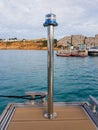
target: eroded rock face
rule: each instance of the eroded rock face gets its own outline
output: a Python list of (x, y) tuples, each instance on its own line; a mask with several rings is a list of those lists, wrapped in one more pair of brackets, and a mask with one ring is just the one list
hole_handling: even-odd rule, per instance
[(96, 34), (95, 37), (95, 46), (98, 46), (98, 34)]
[(65, 37), (59, 40), (57, 44), (57, 46), (63, 45), (61, 46), (67, 46), (67, 44), (71, 44), (71, 36), (65, 36)]
[(85, 39), (85, 43), (86, 43), (88, 48), (91, 48), (89, 47), (95, 46), (95, 38), (93, 37), (86, 37)]
[(81, 35), (72, 35), (72, 45), (76, 47), (77, 46), (80, 44), (83, 44), (84, 42), (85, 36)]
[(68, 46), (68, 44), (73, 45), (75, 47), (77, 47), (81, 44), (86, 44), (87, 46), (87, 48), (89, 48), (93, 46), (98, 46), (98, 34), (96, 34), (95, 37), (87, 37), (83, 35), (75, 35), (67, 36), (63, 38), (58, 41), (57, 46), (61, 46), (60, 45), (64, 46)]

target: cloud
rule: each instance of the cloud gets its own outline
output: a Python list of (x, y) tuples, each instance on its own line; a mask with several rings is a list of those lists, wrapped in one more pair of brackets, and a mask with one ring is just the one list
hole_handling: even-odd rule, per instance
[(59, 24), (60, 25), (56, 28), (55, 29), (55, 37), (58, 38), (59, 38), (66, 35), (76, 34), (80, 34), (91, 35), (91, 36), (96, 34), (97, 32), (98, 34), (98, 13), (97, 15), (98, 10), (97, 5), (98, 5), (98, 1), (96, 0), (73, 0), (59, 0), (55, 1), (51, 0), (33, 0), (35, 1), (29, 0), (0, 0), (0, 38), (12, 37), (27, 38), (37, 38), (46, 37), (46, 29), (43, 28), (43, 24), (45, 20), (45, 16), (46, 14), (51, 12), (55, 13), (57, 17), (57, 21)]

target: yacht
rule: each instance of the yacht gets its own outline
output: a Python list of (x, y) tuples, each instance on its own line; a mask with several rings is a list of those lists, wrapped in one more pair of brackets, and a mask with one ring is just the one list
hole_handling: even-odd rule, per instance
[(88, 51), (88, 55), (93, 56), (98, 56), (98, 46), (93, 46), (95, 47), (91, 47)]

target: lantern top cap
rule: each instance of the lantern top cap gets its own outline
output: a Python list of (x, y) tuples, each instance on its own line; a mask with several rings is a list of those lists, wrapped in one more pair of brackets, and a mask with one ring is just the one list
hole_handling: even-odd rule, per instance
[(55, 17), (56, 17), (56, 15), (52, 13), (48, 14), (46, 14), (46, 17), (52, 17), (50, 16)]
[(57, 26), (58, 25), (56, 21), (56, 15), (52, 13), (48, 14), (45, 16), (45, 23), (42, 25), (46, 26), (44, 27), (52, 25), (54, 26)]

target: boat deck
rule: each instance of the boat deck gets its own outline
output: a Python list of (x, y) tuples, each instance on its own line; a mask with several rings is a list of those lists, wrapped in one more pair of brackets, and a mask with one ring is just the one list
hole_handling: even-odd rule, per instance
[(43, 116), (46, 111), (46, 107), (38, 107), (40, 108), (32, 107), (24, 107), (16, 108), (16, 109), (9, 125), (7, 130), (95, 130), (97, 129), (93, 122), (91, 120), (88, 115), (85, 111), (81, 106), (65, 106), (61, 107), (56, 107), (55, 106), (54, 111), (57, 112), (57, 118), (53, 119), (48, 119)]

